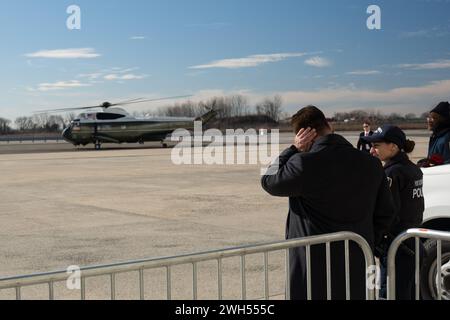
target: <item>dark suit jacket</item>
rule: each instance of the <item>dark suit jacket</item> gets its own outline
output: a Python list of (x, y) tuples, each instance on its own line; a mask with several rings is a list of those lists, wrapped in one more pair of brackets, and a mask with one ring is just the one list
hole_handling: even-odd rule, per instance
[[(363, 133), (360, 133), (360, 137), (357, 144), (357, 149), (365, 152), (370, 153), (371, 145), (371, 144), (367, 142), (362, 139), (365, 136), (365, 132), (361, 132)], [(371, 136), (375, 133), (372, 131), (371, 131), (369, 132), (369, 136)]]

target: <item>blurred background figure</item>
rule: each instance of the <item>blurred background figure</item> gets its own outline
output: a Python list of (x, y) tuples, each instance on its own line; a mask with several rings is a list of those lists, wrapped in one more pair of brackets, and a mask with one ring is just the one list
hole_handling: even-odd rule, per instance
[(432, 135), (430, 139), (428, 152), (428, 156), (418, 162), (418, 166), (426, 168), (450, 163), (450, 106), (449, 102), (440, 102), (435, 108), (431, 110), (427, 118), (428, 130), (432, 131)]
[(371, 131), (371, 125), (370, 121), (365, 121), (363, 125), (363, 127), (364, 131), (360, 133), (360, 137), (357, 145), (357, 149), (370, 154), (371, 144), (367, 142), (362, 138), (367, 137), (368, 137), (373, 135), (373, 131)]
[(443, 164), (449, 164), (450, 162), (450, 106), (449, 102), (441, 102), (431, 111), (427, 119), (428, 123), (428, 129), (433, 132), (433, 133), (430, 139), (429, 150), (428, 158), (431, 159), (438, 156), (442, 157)]

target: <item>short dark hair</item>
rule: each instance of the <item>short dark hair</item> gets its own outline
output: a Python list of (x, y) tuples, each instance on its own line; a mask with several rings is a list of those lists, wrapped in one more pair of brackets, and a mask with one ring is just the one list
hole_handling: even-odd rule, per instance
[(371, 126), (371, 124), (370, 120), (366, 120), (362, 123), (364, 124), (368, 124), (367, 125)]
[(316, 129), (317, 132), (321, 132), (325, 129), (331, 128), (330, 127), (323, 112), (315, 106), (310, 105), (303, 108), (299, 111), (292, 117), (291, 122), (293, 128), (296, 135), (303, 127), (304, 129), (308, 128)]

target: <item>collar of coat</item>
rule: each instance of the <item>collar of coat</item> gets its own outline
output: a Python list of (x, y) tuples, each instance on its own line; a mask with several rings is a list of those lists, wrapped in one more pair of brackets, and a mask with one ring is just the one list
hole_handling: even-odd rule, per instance
[(441, 126), (440, 128), (436, 129), (436, 132), (433, 132), (433, 134), (431, 138), (433, 139), (434, 138), (439, 138), (443, 136), (449, 132), (450, 132), (450, 127), (447, 127), (443, 129), (442, 128)]
[(398, 154), (388, 161), (386, 163), (384, 167), (385, 169), (399, 163), (404, 163), (410, 160), (407, 154), (403, 152), (399, 152)]
[(328, 146), (333, 145), (340, 145), (353, 148), (352, 144), (349, 142), (343, 137), (339, 135), (335, 134), (330, 134), (325, 136), (324, 136), (317, 139), (314, 143), (310, 151), (311, 152), (315, 152), (319, 151)]

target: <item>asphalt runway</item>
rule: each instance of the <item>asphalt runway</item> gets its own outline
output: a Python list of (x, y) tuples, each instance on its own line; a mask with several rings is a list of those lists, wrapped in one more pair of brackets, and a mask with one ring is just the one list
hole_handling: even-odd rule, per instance
[[(0, 277), (67, 269), (71, 265), (88, 266), (130, 260), (182, 254), (272, 241), (283, 240), (288, 206), (287, 199), (270, 197), (260, 187), (260, 165), (175, 165), (171, 160), (172, 149), (162, 149), (152, 146), (119, 148), (112, 146), (103, 151), (79, 150), (67, 144), (30, 145), (18, 144), (0, 145), (1, 188), (0, 217), (1, 228), (0, 235)], [(261, 257), (253, 257), (248, 260), (248, 297), (254, 299), (263, 297)], [(226, 285), (224, 298), (239, 299), (240, 280), (239, 261), (228, 261), (224, 268)], [(215, 264), (207, 263), (202, 268), (199, 299), (217, 299)], [(271, 295), (278, 299), (283, 291), (284, 254), (274, 254), (271, 258)], [(190, 285), (192, 270), (187, 267), (174, 271), (173, 278), (178, 287), (174, 289), (174, 298), (191, 298)], [(165, 298), (165, 273), (155, 276), (147, 275), (146, 298)], [(118, 286), (122, 288), (117, 297), (123, 299), (136, 299), (139, 293), (135, 273), (118, 279)], [(107, 279), (93, 279), (88, 285), (88, 298), (108, 299)], [(412, 159), (419, 159), (425, 156), (428, 138), (423, 133), (412, 137), (418, 144)], [(23, 291), (24, 298), (45, 297), (46, 286)], [(59, 293), (66, 299), (79, 297), (79, 292), (67, 292), (60, 283)], [(290, 134), (282, 134), (280, 150), (289, 146), (292, 138)], [(14, 291), (0, 292), (0, 299), (14, 298)], [(356, 143), (356, 133), (346, 135), (352, 143)]]
[[(22, 154), (45, 153), (77, 152), (86, 152), (95, 151), (93, 145), (89, 145), (84, 147), (76, 147), (63, 141), (55, 142), (57, 141), (49, 141), (47, 142), (39, 141), (34, 143), (30, 142), (9, 142), (11, 143), (3, 142), (0, 143), (0, 155), (5, 154)], [(127, 150), (150, 149), (161, 149), (161, 143), (148, 143), (144, 145), (134, 144), (125, 144), (121, 145), (115, 144), (105, 144), (103, 147), (103, 151), (114, 150)]]

